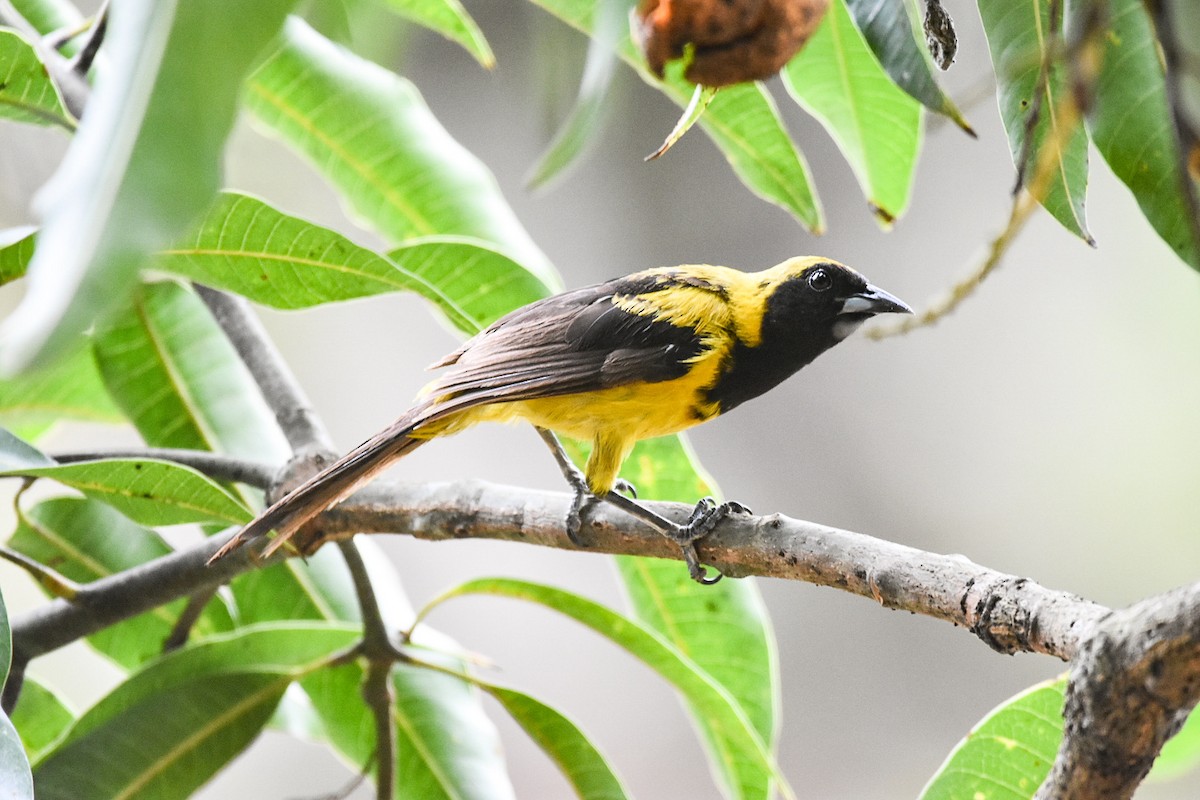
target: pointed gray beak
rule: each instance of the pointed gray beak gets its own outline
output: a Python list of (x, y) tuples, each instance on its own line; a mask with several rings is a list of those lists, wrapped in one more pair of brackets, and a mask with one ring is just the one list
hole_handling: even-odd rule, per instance
[(862, 291), (850, 296), (844, 302), (840, 314), (859, 314), (872, 315), (884, 313), (903, 313), (910, 314), (914, 311), (905, 303), (893, 295), (873, 285), (868, 284)]

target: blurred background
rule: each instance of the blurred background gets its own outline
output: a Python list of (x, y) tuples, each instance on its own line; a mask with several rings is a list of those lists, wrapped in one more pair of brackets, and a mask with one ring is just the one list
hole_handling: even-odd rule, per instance
[[(961, 309), (935, 327), (877, 343), (857, 335), (776, 391), (691, 434), (692, 445), (725, 494), (764, 514), (776, 511), (972, 560), (1116, 607), (1198, 578), (1200, 515), (1200, 281), (1155, 235), (1095, 152), (1087, 211), (1097, 250), (1073, 238), (1043, 213), (1034, 218), (1001, 267)], [(929, 124), (910, 210), (889, 233), (878, 229), (849, 168), (828, 136), (771, 82), (784, 118), (812, 168), (830, 230), (814, 238), (783, 212), (749, 194), (698, 128), (661, 161), (643, 164), (679, 117), (676, 106), (621, 67), (591, 157), (547, 191), (529, 192), (524, 180), (573, 101), (585, 49), (583, 38), (526, 2), (467, 1), (499, 59), (487, 72), (456, 46), (373, 13), (351, 20), (353, 46), (415, 82), (444, 126), (493, 170), (516, 214), (572, 287), (652, 266), (701, 261), (757, 270), (794, 255), (817, 253), (844, 261), (919, 309), (972, 270), (1008, 218), (1014, 170), (993, 97), (979, 94), (992, 81), (990, 61), (973, 2), (948, 0), (961, 37), (958, 61), (943, 79), (980, 135), (977, 141), (936, 120)], [(791, 582), (758, 580), (776, 626), (783, 687), (780, 763), (802, 798), (914, 798), (958, 740), (992, 707), (1065, 666), (1044, 656), (1000, 657), (968, 633), (929, 619), (890, 612), (862, 598)], [(430, 622), (497, 664), (494, 678), (532, 692), (571, 715), (609, 757), (635, 797), (719, 798), (690, 724), (668, 686), (623, 652), (552, 613), (510, 601), (469, 598), (449, 603)], [(343, 450), (392, 421), (429, 377), (423, 369), (457, 342), (415, 298), (390, 295), (299, 313), (260, 312)], [(550, 582), (618, 607), (622, 602), (614, 570), (604, 557), (474, 541), (430, 544), (392, 536), (376, 538), (398, 567), (414, 605), (469, 577), (500, 574)], [(391, 477), (416, 481), (474, 478), (561, 491), (561, 477), (531, 429), (492, 426), (439, 442), (398, 465)], [(373, 246), (308, 166), (243, 123), (228, 149), (227, 183)], [(352, 775), (326, 750), (269, 733), (198, 795), (203, 798), (312, 797), (335, 791)], [(54, 170), (66, 136), (0, 124), (0, 228), (32, 222), (28, 198)], [(519, 798), (569, 797), (554, 766), (494, 707)], [(35, 663), (31, 671), (58, 688), (77, 687), (82, 708), (117, 679), (113, 669), (78, 645)], [(65, 425), (44, 445), (50, 450), (134, 441), (130, 433)], [(41, 601), (14, 569), (0, 564), (0, 579), (13, 612)], [(1139, 798), (1195, 798), (1200, 777), (1144, 786)]]

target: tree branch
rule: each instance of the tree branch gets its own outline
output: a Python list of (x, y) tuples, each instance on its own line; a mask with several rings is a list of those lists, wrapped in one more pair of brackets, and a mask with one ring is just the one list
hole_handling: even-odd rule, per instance
[(1200, 583), (1144, 600), (1106, 616), (1083, 645), (1072, 666), (1064, 710), (1065, 732), (1054, 766), (1036, 796), (1037, 800), (1119, 800), (1132, 797), (1168, 738), (1176, 733), (1200, 698)]

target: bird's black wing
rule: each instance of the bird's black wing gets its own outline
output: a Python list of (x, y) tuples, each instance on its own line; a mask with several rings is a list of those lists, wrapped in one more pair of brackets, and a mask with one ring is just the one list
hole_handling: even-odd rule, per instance
[(682, 376), (705, 345), (694, 327), (656, 318), (654, 313), (633, 313), (617, 305), (622, 298), (641, 297), (652, 309), (656, 298), (669, 291), (708, 291), (712, 288), (681, 273), (651, 271), (564, 293), (529, 305), (508, 314), (435, 366), (455, 367), (425, 390), (429, 396), (438, 398), (438, 409), (521, 400), (591, 391), (637, 382), (658, 382)]

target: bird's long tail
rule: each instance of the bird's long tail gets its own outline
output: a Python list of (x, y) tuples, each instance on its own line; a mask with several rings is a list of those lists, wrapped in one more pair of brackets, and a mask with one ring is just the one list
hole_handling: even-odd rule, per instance
[(307, 521), (349, 495), (364, 483), (427, 440), (411, 435), (418, 425), (429, 421), (428, 408), (419, 406), (397, 420), (392, 425), (376, 434), (272, 504), (241, 530), (209, 559), (210, 564), (239, 548), (246, 543), (274, 530), (277, 534), (262, 556), (267, 557), (281, 547)]

